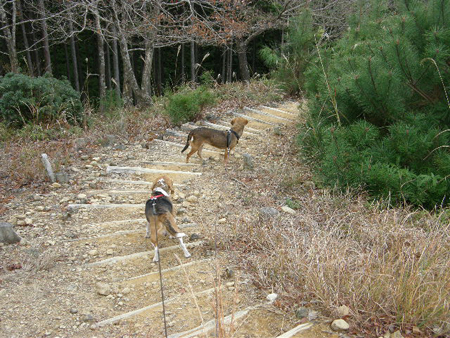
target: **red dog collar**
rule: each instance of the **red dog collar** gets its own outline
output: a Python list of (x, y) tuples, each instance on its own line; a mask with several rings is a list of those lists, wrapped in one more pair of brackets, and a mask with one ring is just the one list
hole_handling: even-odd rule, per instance
[(152, 196), (149, 198), (152, 200), (159, 199), (157, 198), (162, 197), (165, 195), (161, 194), (160, 195)]

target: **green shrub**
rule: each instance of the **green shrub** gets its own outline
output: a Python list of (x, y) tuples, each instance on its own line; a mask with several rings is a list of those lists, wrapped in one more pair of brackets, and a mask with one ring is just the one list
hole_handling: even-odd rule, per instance
[(64, 119), (72, 124), (78, 124), (82, 119), (83, 109), (79, 93), (75, 91), (67, 80), (58, 80), (49, 76), (39, 77), (34, 78), (21, 74), (16, 74), (10, 73), (0, 79), (0, 118), (11, 127), (19, 128), (30, 122), (35, 123), (50, 123), (60, 119)]
[(215, 94), (203, 86), (201, 86), (196, 89), (185, 88), (174, 94), (168, 95), (168, 103), (166, 108), (166, 112), (170, 117), (173, 124), (178, 125), (186, 122), (195, 120), (200, 114), (204, 107), (213, 105), (215, 101)]
[(305, 81), (304, 72), (311, 59), (312, 51), (314, 48), (314, 33), (312, 21), (312, 16), (310, 10), (304, 10), (301, 15), (292, 19), (290, 27), (287, 33), (288, 44), (287, 42), (280, 51), (267, 46), (261, 49), (259, 54), (268, 68), (272, 70), (272, 76), (281, 83), (281, 87), (287, 94), (296, 94), (300, 93)]
[(325, 185), (345, 188), (349, 186), (366, 188), (374, 197), (386, 198), (395, 203), (407, 202), (419, 206), (433, 207), (437, 205), (446, 205), (450, 196), (449, 172), (450, 166), (450, 104), (447, 98), (448, 84), (450, 80), (450, 23), (442, 19), (450, 13), (450, 0), (412, 1), (407, 7), (403, 1), (370, 2), (369, 11), (352, 19), (348, 33), (331, 47), (321, 50), (322, 62), (317, 58), (305, 72), (309, 106), (308, 120), (299, 137), (304, 153), (317, 168), (317, 178)]

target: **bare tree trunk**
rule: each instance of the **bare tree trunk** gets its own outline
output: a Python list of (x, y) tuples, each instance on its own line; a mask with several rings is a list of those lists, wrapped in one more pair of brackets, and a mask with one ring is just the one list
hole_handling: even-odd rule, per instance
[(151, 97), (151, 74), (153, 62), (154, 54), (154, 49), (152, 41), (148, 40), (145, 43), (145, 48), (144, 67), (142, 75), (141, 87), (145, 94), (149, 97)]
[(191, 70), (191, 81), (192, 83), (196, 83), (196, 73), (195, 50), (195, 41), (192, 40), (190, 44), (190, 52)]
[(111, 89), (111, 56), (110, 49), (108, 44), (106, 44), (106, 56), (105, 54), (106, 60), (106, 85), (107, 89)]
[(73, 82), (77, 91), (80, 92), (80, 82), (78, 68), (77, 51), (76, 47), (76, 43), (73, 31), (73, 25), (71, 15), (72, 17), (71, 13), (68, 14), (70, 15), (69, 22), (69, 31), (70, 37), (71, 55), (72, 59), (73, 77)]
[(22, 8), (21, 1), (17, 0), (18, 10), (19, 20), (22, 21), (21, 27), (23, 38), (24, 46), (26, 51), (26, 55), (28, 70), (30, 76), (34, 76), (34, 70), (30, 48), (26, 31), (25, 23), (23, 23), (24, 19), (23, 9)]
[[(112, 44), (113, 48), (113, 63), (114, 79), (116, 92), (119, 98), (121, 96), (120, 79), (119, 59), (119, 55), (117, 39), (113, 38)], [(117, 36), (117, 30), (115, 26), (113, 28), (114, 36)]]
[(232, 47), (232, 43), (230, 43), (230, 46), (228, 50), (228, 67), (227, 82), (231, 83), (232, 81), (232, 60), (233, 54)]
[(181, 81), (183, 85), (184, 85), (186, 81), (185, 64), (185, 45), (183, 42), (181, 45)]
[(99, 92), (100, 104), (99, 108), (102, 113), (104, 110), (104, 103), (106, 96), (106, 83), (105, 79), (106, 75), (105, 76), (106, 71), (105, 60), (104, 41), (103, 38), (99, 12), (96, 6), (92, 9), (95, 16), (95, 23), (97, 34), (97, 43), (99, 62)]
[(41, 16), (42, 22), (42, 30), (44, 46), (45, 68), (45, 72), (46, 72), (52, 75), (52, 66), (50, 52), (49, 42), (48, 35), (48, 31), (47, 27), (45, 9), (44, 0), (39, 0), (39, 8)]
[(18, 72), (18, 61), (16, 45), (16, 27), (17, 13), (16, 2), (12, 0), (11, 6), (11, 10), (10, 19), (8, 19), (6, 6), (7, 4), (3, 0), (1, 5), (0, 3), (0, 18), (6, 38), (6, 42), (11, 69), (11, 72), (16, 73)]
[(236, 45), (238, 57), (240, 73), (242, 80), (249, 82), (250, 80), (250, 75), (248, 67), (247, 50), (247, 44), (241, 39), (237, 39), (236, 41)]
[(222, 58), (222, 70), (221, 79), (221, 83), (224, 84), (226, 83), (226, 74), (227, 56), (227, 46), (223, 47)]
[(127, 42), (125, 37), (121, 34), (119, 41), (123, 65), (124, 79), (124, 85), (130, 92), (126, 93), (124, 89), (124, 96), (127, 95), (128, 104), (131, 104), (133, 100), (130, 94), (134, 94), (136, 98), (137, 104), (143, 106), (151, 104), (151, 97), (147, 95), (140, 89), (138, 84), (133, 70), (132, 63), (128, 46)]

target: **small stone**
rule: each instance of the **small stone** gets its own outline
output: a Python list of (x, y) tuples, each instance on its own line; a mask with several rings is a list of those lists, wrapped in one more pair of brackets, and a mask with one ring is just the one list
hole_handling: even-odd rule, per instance
[(25, 220), (25, 224), (28, 225), (32, 225), (33, 223), (32, 219), (30, 218), (26, 218)]
[(260, 207), (259, 213), (260, 217), (265, 218), (272, 218), (278, 215), (279, 213), (280, 212), (276, 209), (271, 207), (262, 207), (261, 209)]
[(190, 241), (197, 240), (201, 238), (201, 236), (195, 233), (194, 233), (190, 235), (189, 239)]
[(186, 199), (186, 200), (191, 203), (197, 203), (198, 201), (198, 197), (197, 197), (193, 195), (192, 195), (190, 196)]
[(130, 293), (131, 291), (131, 289), (127, 287), (122, 290), (122, 294), (126, 295)]
[(254, 168), (253, 160), (252, 156), (248, 154), (244, 154), (243, 157), (244, 165), (244, 169), (253, 170)]
[(349, 329), (349, 325), (345, 320), (341, 319), (336, 319), (338, 320), (334, 320), (331, 324), (331, 329), (335, 331), (345, 331)]
[(309, 309), (305, 307), (300, 307), (295, 310), (295, 314), (296, 318), (300, 319), (308, 317), (309, 313)]
[(417, 334), (422, 334), (422, 332), (417, 326), (413, 326), (412, 330), (413, 332), (413, 334), (419, 335)]
[(392, 335), (391, 333), (391, 338), (403, 338), (402, 334), (401, 334), (400, 330), (395, 331)]
[(61, 184), (56, 182), (55, 182), (53, 183), (52, 183), (50, 187), (56, 189), (61, 188)]
[(83, 322), (92, 322), (94, 321), (94, 317), (90, 314), (85, 314), (83, 317)]
[(92, 256), (94, 256), (98, 254), (98, 251), (95, 249), (93, 249), (89, 251), (88, 254)]
[(225, 219), (227, 218), (222, 218), (218, 220), (218, 224), (225, 224), (227, 220)]
[(86, 194), (79, 194), (77, 195), (77, 199), (78, 199), (82, 200), (87, 198)]
[(293, 215), (294, 214), (296, 213), (295, 210), (294, 210), (291, 208), (287, 206), (284, 206), (280, 209), (285, 212)]
[(348, 314), (349, 316), (350, 309), (345, 305), (341, 305), (343, 306), (338, 307), (336, 311), (337, 315), (342, 318), (343, 317), (347, 316)]
[(96, 285), (97, 293), (100, 295), (104, 296), (108, 296), (111, 292), (111, 288), (109, 284), (101, 282), (98, 282)]
[(71, 308), (70, 311), (71, 314), (75, 314), (78, 313), (78, 310), (74, 308)]
[(108, 254), (106, 255), (113, 255), (114, 251), (112, 249), (108, 249), (106, 253)]
[(17, 235), (13, 228), (13, 225), (9, 223), (5, 222), (0, 222), (0, 242), (2, 243), (9, 244), (13, 244), (21, 241), (21, 237)]
[(274, 293), (270, 293), (272, 294), (267, 295), (266, 299), (271, 303), (272, 303), (277, 299), (278, 295), (279, 294)]

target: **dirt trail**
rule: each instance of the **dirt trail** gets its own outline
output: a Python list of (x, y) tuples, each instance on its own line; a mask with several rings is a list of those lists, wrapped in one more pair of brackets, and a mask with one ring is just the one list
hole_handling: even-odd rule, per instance
[[(185, 242), (193, 257), (185, 259), (175, 240), (162, 239), (160, 256), (163, 276), (166, 322), (169, 337), (213, 337), (218, 326), (225, 337), (338, 337), (323, 324), (301, 323), (293, 316), (282, 312), (268, 302), (264, 293), (254, 287), (245, 271), (239, 271), (234, 264), (233, 252), (215, 251), (213, 226), (233, 228), (233, 222), (251, 212), (257, 212), (261, 206), (250, 205), (246, 211), (236, 207), (233, 199), (246, 189), (245, 183), (233, 178), (233, 171), (251, 170), (247, 166), (253, 166), (255, 171), (267, 159), (262, 150), (270, 148), (278, 132), (295, 128), (299, 112), (297, 102), (286, 102), (280, 106), (247, 108), (241, 114), (250, 121), (226, 169), (222, 163), (222, 152), (205, 145), (202, 162), (195, 154), (188, 165), (180, 151), (186, 141), (187, 131), (196, 126), (187, 124), (180, 130), (168, 130), (162, 139), (154, 139), (144, 147), (140, 144), (128, 144), (123, 147), (104, 148), (87, 158), (82, 166), (72, 168), (70, 184), (53, 185), (48, 194), (29, 196), (27, 203), (13, 207), (15, 214), (33, 218), (34, 226), (18, 229), (25, 241), (20, 245), (0, 247), (4, 266), (14, 263), (14, 259), (21, 260), (22, 268), (0, 276), (0, 337), (164, 337), (164, 329), (158, 265), (152, 262), (153, 248), (145, 233), (144, 203), (148, 198), (150, 182), (163, 172), (174, 179), (176, 190), (174, 199), (178, 224), (189, 237)], [(204, 121), (200, 124), (218, 129), (228, 130), (231, 113), (213, 122)], [(62, 214), (53, 210), (61, 210), (62, 205), (67, 210)], [(297, 327), (299, 333), (285, 333)]]

